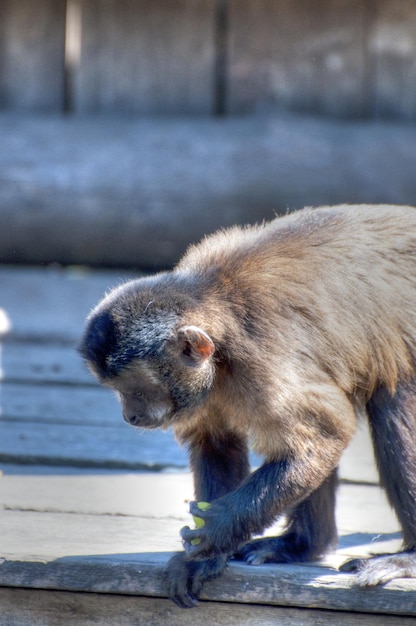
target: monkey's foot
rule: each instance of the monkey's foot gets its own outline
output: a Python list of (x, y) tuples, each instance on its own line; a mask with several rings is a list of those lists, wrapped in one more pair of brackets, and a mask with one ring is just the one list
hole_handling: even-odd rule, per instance
[(410, 550), (394, 554), (390, 554), (360, 559), (353, 559), (346, 562), (340, 567), (340, 571), (345, 572), (352, 572), (357, 574), (356, 581), (359, 586), (375, 586), (380, 584), (384, 584), (396, 578), (416, 578), (416, 550)]
[(302, 562), (312, 560), (315, 556), (312, 551), (311, 547), (302, 542), (292, 534), (278, 537), (261, 538), (247, 543), (240, 547), (238, 551), (234, 556), (235, 559), (244, 561), (250, 565), (260, 565), (264, 563), (281, 563)]

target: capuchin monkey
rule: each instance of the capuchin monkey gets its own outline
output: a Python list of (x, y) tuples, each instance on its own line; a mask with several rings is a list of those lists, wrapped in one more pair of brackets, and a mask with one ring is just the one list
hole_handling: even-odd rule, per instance
[[(211, 507), (202, 512), (194, 501), (189, 510), (206, 522), (201, 528), (181, 530), (185, 551), (174, 555), (166, 567), (165, 578), (168, 595), (181, 607), (195, 606), (204, 581), (220, 574), (232, 555), (249, 564), (303, 562), (317, 559), (337, 543), (334, 510), (338, 463), (356, 428), (356, 414), (367, 412), (380, 479), (403, 530), (403, 552), (347, 562), (344, 571), (356, 571), (359, 586), (379, 585), (397, 577), (416, 577), (416, 207), (361, 205), (304, 209), (259, 226), (224, 230), (191, 247), (173, 271), (127, 282), (109, 293), (90, 314), (80, 350), (93, 374), (119, 395), (125, 421), (140, 428), (172, 428), (178, 440), (188, 448), (197, 501), (210, 501)], [(285, 514), (288, 528), (278, 537), (250, 540)], [(261, 468), (249, 473), (248, 443), (265, 459)]]

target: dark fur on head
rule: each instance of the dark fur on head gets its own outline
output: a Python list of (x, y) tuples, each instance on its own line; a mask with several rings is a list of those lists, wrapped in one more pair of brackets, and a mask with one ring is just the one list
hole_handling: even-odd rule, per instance
[[(211, 338), (199, 328), (185, 323), (185, 317), (196, 308), (196, 301), (184, 284), (172, 274), (164, 274), (127, 283), (112, 291), (93, 312), (88, 321), (84, 338), (79, 349), (92, 371), (103, 383), (113, 387), (126, 405), (125, 418), (134, 425), (146, 427), (165, 427), (182, 416), (182, 411), (188, 411), (198, 406), (209, 391), (214, 378), (214, 362), (211, 358), (215, 348)], [(133, 390), (130, 381), (133, 377)]]

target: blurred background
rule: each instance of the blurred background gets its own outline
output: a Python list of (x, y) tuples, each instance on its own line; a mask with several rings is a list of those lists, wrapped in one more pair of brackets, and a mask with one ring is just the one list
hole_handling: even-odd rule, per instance
[[(94, 381), (75, 350), (87, 313), (108, 288), (137, 273), (172, 267), (190, 243), (223, 226), (272, 219), (275, 214), (319, 204), (372, 202), (416, 204), (416, 4), (415, 0), (55, 0), (0, 0), (0, 335), (4, 333), (0, 366), (0, 467), (5, 473), (39, 465), (57, 471), (58, 467), (133, 470), (187, 467), (186, 455), (167, 433), (140, 433), (124, 424), (116, 398)], [(370, 476), (362, 467), (369, 455), (356, 454), (342, 476)]]
[(277, 213), (323, 203), (382, 202), (416, 204), (416, 2), (408, 0), (153, 0), (0, 0), (0, 262), (18, 264), (75, 264), (152, 269), (172, 266), (189, 243), (224, 225), (270, 219)]

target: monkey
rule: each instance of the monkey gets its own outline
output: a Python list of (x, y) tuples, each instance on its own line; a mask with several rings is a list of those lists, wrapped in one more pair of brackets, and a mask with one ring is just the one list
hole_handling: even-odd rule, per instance
[[(191, 246), (173, 269), (127, 282), (110, 291), (89, 315), (79, 349), (93, 375), (119, 395), (124, 419), (133, 426), (148, 429), (172, 427), (178, 442), (187, 448), (197, 501), (208, 501), (211, 506), (202, 512), (193, 501), (189, 512), (203, 519), (202, 527), (181, 529), (184, 551), (173, 554), (166, 567), (164, 577), (168, 596), (181, 608), (195, 607), (205, 581), (220, 575), (232, 557), (250, 564), (304, 562), (318, 559), (337, 544), (335, 505), (339, 459), (353, 436), (361, 412), (368, 417), (381, 484), (404, 532), (402, 552), (348, 561), (342, 569), (354, 572), (360, 586), (380, 585), (396, 577), (416, 577), (416, 208), (390, 205), (341, 205), (301, 209), (262, 224), (224, 229)], [(280, 536), (253, 539), (285, 514), (287, 523)], [(263, 463), (251, 472), (248, 454), (250, 446), (262, 457)]]

